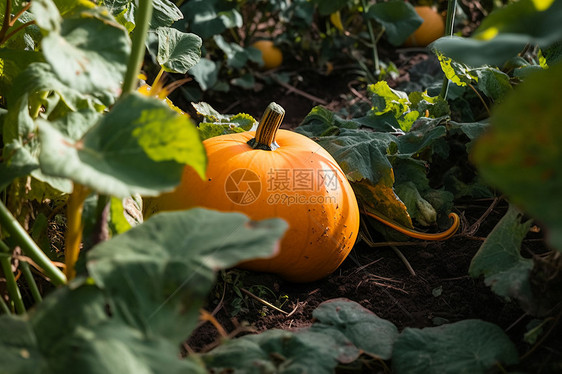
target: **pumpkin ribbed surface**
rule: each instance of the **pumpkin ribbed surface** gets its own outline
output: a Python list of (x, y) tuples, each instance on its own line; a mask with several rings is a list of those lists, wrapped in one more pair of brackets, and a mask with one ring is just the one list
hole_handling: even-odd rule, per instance
[(251, 270), (275, 273), (288, 280), (298, 282), (308, 282), (322, 278), (333, 272), (344, 260), (354, 245), (359, 229), (359, 212), (355, 196), (343, 172), (330, 154), (309, 138), (288, 130), (277, 130), (275, 138), (278, 148), (272, 151), (253, 148), (246, 143), (255, 137), (255, 131), (214, 137), (203, 141), (208, 157), (207, 179), (201, 180), (192, 168), (186, 166), (180, 186), (174, 191), (161, 196), (152, 202), (151, 210), (176, 210), (199, 206), (224, 211), (236, 211), (244, 213), (255, 220), (277, 217), (285, 219), (289, 224), (289, 228), (282, 240), (278, 253), (273, 258), (255, 260), (243, 263), (239, 266)]

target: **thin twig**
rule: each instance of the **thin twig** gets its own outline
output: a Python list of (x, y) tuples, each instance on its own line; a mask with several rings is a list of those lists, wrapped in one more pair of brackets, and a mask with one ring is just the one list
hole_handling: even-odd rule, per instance
[(277, 311), (286, 315), (290, 314), (289, 313), (277, 307), (263, 299), (255, 295), (249, 291), (243, 288), (240, 288), (240, 290), (249, 296), (250, 296), (263, 304)]
[(395, 253), (401, 260), (404, 264), (412, 276), (416, 276), (416, 274), (413, 268), (407, 259), (401, 251), (395, 246), (391, 246), (391, 248)]

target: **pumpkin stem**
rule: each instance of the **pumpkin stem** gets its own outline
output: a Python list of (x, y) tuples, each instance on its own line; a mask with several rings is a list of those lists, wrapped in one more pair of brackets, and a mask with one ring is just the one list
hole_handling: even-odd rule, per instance
[(387, 220), (375, 213), (364, 210), (363, 212), (368, 216), (373, 218), (390, 227), (410, 237), (430, 241), (440, 241), (445, 240), (449, 238), (455, 234), (458, 229), (460, 225), (460, 221), (459, 216), (455, 213), (450, 213), (448, 217), (453, 219), (453, 223), (446, 231), (439, 233), (425, 233), (403, 227), (396, 224)]
[(280, 147), (275, 141), (276, 134), (281, 124), (285, 114), (285, 110), (278, 104), (272, 101), (268, 106), (264, 112), (256, 130), (255, 138), (250, 139), (247, 143), (254, 149), (258, 149), (272, 151)]

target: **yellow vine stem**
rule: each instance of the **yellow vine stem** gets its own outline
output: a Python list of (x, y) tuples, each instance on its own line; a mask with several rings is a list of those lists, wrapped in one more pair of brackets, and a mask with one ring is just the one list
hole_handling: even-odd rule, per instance
[(395, 223), (388, 221), (380, 216), (374, 213), (363, 210), (364, 214), (375, 219), (397, 231), (406, 235), (410, 237), (423, 240), (434, 241), (440, 241), (448, 239), (455, 234), (458, 229), (460, 225), (460, 221), (459, 216), (455, 213), (450, 213), (448, 217), (453, 219), (453, 223), (446, 231), (439, 233), (424, 233), (414, 230), (403, 227)]
[(67, 229), (65, 237), (65, 274), (70, 281), (76, 276), (75, 265), (78, 259), (82, 238), (83, 224), (82, 220), (83, 204), (90, 191), (88, 188), (75, 182), (73, 191), (70, 195), (67, 204)]

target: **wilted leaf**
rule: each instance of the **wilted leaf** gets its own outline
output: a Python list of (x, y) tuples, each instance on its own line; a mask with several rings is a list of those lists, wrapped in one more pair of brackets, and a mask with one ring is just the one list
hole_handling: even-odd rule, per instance
[(398, 374), (425, 374), (429, 373), (450, 374), (471, 374), (488, 373), (497, 363), (506, 364), (514, 364), (518, 362), (518, 354), (514, 345), (498, 326), (490, 323), (478, 320), (464, 320), (459, 322), (440, 326), (421, 329), (407, 328), (400, 334), (394, 346), (392, 361), (393, 370)]

